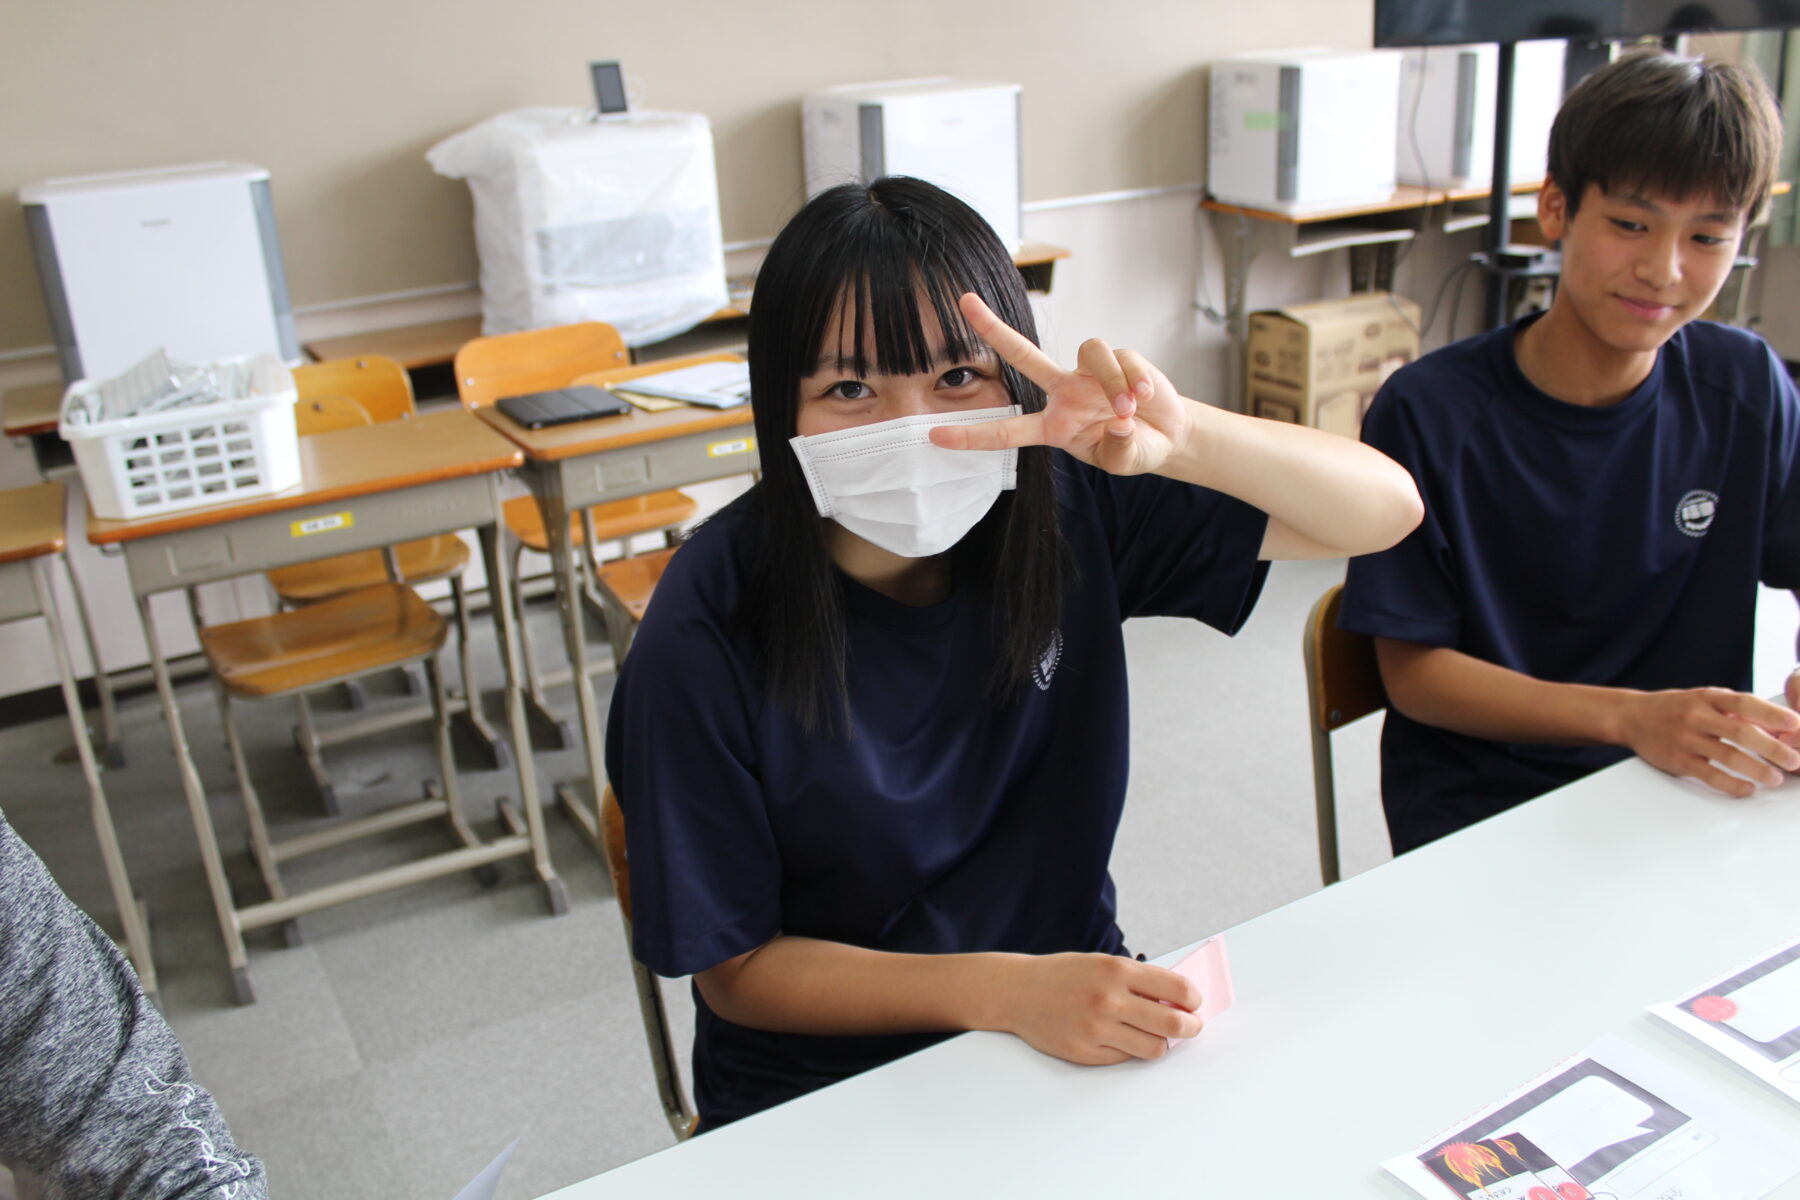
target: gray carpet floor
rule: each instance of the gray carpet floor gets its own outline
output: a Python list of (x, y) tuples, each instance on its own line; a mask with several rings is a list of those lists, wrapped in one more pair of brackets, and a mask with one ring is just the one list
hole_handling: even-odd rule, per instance
[[(135, 885), (150, 905), (164, 1010), (242, 1145), (265, 1159), (277, 1197), (447, 1200), (509, 1142), (519, 1141), (498, 1195), (530, 1198), (671, 1145), (654, 1092), (617, 912), (601, 863), (561, 814), (547, 812), (553, 858), (570, 889), (571, 912), (553, 919), (520, 860), (504, 864), (496, 887), (458, 875), (303, 918), (303, 945), (288, 947), (271, 931), (250, 937), (256, 1005), (236, 1006), (158, 704), (146, 693), (123, 705), (130, 764), (105, 778)], [(1126, 628), (1132, 671), (1133, 779), (1114, 858), (1122, 925), (1134, 948), (1156, 955), (1305, 895), (1318, 887), (1299, 632), (1312, 601), (1342, 574), (1342, 562), (1277, 564), (1250, 625), (1234, 640), (1182, 620), (1134, 620)], [(0, 730), (5, 812), (71, 895), (110, 929), (115, 927), (76, 768), (56, 760), (70, 740), (66, 722), (48, 720)], [(329, 754), (347, 808), (409, 800), (435, 771), (424, 726)], [(278, 832), (306, 829), (322, 819), (289, 740), (291, 708), (275, 702), (241, 710), (255, 773)], [(245, 899), (259, 898), (210, 687), (189, 683), (179, 695), (233, 879)], [(1368, 869), (1388, 858), (1377, 790), (1378, 717), (1336, 737), (1346, 872)], [(426, 827), (292, 864), (294, 885), (326, 882), (359, 865), (403, 860), (412, 848), (442, 845), (443, 834)], [(517, 791), (511, 774), (491, 770), (472, 747), (462, 747), (464, 790), (483, 829), (493, 831), (492, 798)], [(1765, 604), (1763, 676), (1792, 664), (1795, 617), (1791, 596)], [(578, 755), (540, 747), (534, 752), (541, 786), (579, 774)], [(527, 615), (547, 646), (557, 646), (552, 608), (540, 602)], [(691, 1010), (683, 983), (666, 989), (685, 1038)], [(375, 704), (395, 702), (399, 682), (375, 683)], [(594, 677), (603, 705), (612, 677)]]

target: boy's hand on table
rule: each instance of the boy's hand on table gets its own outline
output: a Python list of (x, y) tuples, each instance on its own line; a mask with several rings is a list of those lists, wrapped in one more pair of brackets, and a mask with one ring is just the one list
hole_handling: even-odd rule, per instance
[[(1694, 779), (1722, 793), (1743, 798), (1755, 793), (1756, 785), (1777, 786), (1785, 779), (1784, 773), (1800, 769), (1800, 713), (1757, 697), (1719, 688), (1631, 693), (1621, 717), (1621, 742), (1646, 761), (1669, 774)], [(1787, 693), (1790, 706), (1796, 702), (1799, 681), (1790, 676)]]
[(1193, 1011), (1203, 1000), (1196, 984), (1171, 970), (1113, 955), (1090, 953), (1067, 953), (1042, 956), (1012, 956), (1007, 961), (1000, 1000), (1005, 1017), (999, 1024), (1041, 1052), (1081, 1065), (1107, 1065), (1132, 1058), (1157, 1059), (1167, 1052), (1170, 1038), (1191, 1038), (1200, 1032), (1203, 1022)]
[[(1796, 665), (1786, 681), (1785, 696), (1789, 708), (1800, 711), (1800, 665)], [(1780, 740), (1791, 746), (1800, 746), (1800, 728), (1779, 734)]]

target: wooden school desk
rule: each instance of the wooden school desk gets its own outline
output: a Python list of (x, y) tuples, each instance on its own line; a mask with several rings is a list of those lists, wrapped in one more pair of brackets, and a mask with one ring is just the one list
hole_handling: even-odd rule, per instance
[[(1332, 1197), (1336, 1200), (1396, 1200), (1412, 1195), (1379, 1168), (1609, 1033), (1679, 1069), (1789, 1138), (1800, 1140), (1800, 1107), (1648, 1015), (1643, 1005), (1676, 999), (1800, 932), (1800, 777), (1747, 801), (1718, 797), (1633, 760), (1243, 924), (1227, 934), (1237, 1002), (1200, 1036), (1156, 1062), (1083, 1069), (1045, 1056), (1007, 1034), (970, 1034), (557, 1192), (554, 1200), (608, 1200), (613, 1197), (1120, 1197)], [(1800, 1198), (1800, 1178), (1771, 1194)]]
[[(522, 456), (515, 447), (461, 408), (301, 438), (302, 484), (286, 492), (133, 520), (88, 519), (88, 536), (95, 544), (121, 546), (144, 628), (152, 665), (240, 1002), (252, 999), (242, 932), (286, 921), (317, 909), (514, 856), (528, 855), (553, 913), (567, 911), (566, 888), (551, 866), (544, 837), (517, 665), (518, 643), (505, 557), (497, 545), (501, 503), (497, 472), (519, 465)], [(230, 895), (202, 781), (191, 758), (148, 600), (157, 593), (466, 528), (479, 529), (506, 678), (505, 693), (522, 814), (507, 814), (512, 833), (479, 846), (383, 870), (279, 900), (238, 907)], [(314, 849), (336, 845), (384, 824), (381, 813), (313, 836)]]
[(48, 626), (50, 647), (58, 670), (61, 690), (73, 731), (76, 752), (89, 793), (90, 813), (98, 836), (104, 868), (123, 930), (127, 952), (146, 992), (156, 996), (157, 982), (145, 913), (132, 891), (99, 773), (99, 763), (89, 735), (51, 585), (50, 564), (60, 559), (65, 548), (65, 488), (61, 482), (0, 491), (0, 623), (41, 616)]
[[(598, 708), (586, 670), (586, 644), (578, 566), (570, 534), (570, 515), (604, 502), (754, 471), (760, 466), (749, 404), (729, 409), (684, 406), (655, 413), (636, 410), (624, 415), (534, 430), (524, 429), (491, 405), (475, 410), (478, 416), (525, 451), (528, 482), (542, 509), (567, 652), (573, 672), (588, 779), (585, 787), (558, 784), (557, 801), (599, 849), (598, 799), (605, 778)], [(608, 385), (697, 363), (734, 360), (735, 354), (710, 354), (614, 369), (579, 377), (575, 382)]]

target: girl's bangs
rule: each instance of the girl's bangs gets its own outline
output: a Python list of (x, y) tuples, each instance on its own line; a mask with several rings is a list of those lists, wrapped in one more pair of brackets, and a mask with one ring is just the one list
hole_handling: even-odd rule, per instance
[[(922, 255), (888, 237), (863, 247), (835, 282), (822, 285), (817, 294), (829, 297), (815, 315), (816, 341), (820, 365), (831, 362), (861, 378), (873, 374), (907, 375), (929, 372), (952, 362), (990, 357), (992, 352), (971, 329), (957, 304), (966, 291), (984, 292), (976, 281), (958, 278), (941, 255)], [(839, 344), (827, 345), (835, 319)]]

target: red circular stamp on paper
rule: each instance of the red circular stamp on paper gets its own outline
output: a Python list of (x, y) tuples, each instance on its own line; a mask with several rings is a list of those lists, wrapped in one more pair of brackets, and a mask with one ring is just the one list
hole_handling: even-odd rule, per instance
[(1704, 1020), (1715, 1022), (1721, 1022), (1736, 1016), (1739, 1011), (1738, 1005), (1728, 997), (1716, 995), (1707, 995), (1695, 999), (1691, 1005), (1691, 1010), (1694, 1015)]

